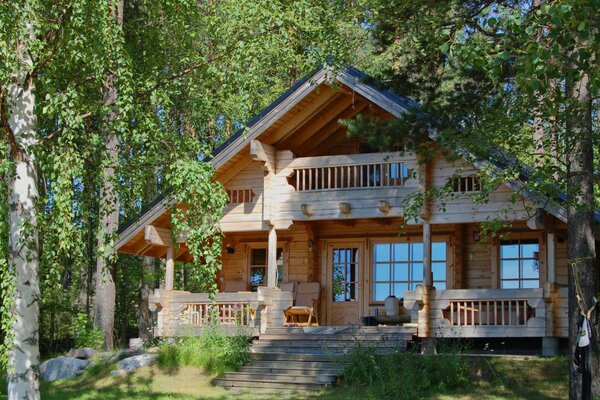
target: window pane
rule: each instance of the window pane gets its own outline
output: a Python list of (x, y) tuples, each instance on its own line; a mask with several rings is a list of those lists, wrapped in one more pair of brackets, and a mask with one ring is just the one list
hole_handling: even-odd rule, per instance
[(379, 262), (390, 261), (390, 245), (388, 244), (375, 244), (374, 249), (374, 260), (375, 262)]
[(388, 264), (375, 264), (374, 267), (374, 280), (377, 281), (390, 281), (390, 265)]
[(345, 285), (342, 283), (335, 283), (334, 281), (333, 286), (333, 301), (338, 302), (346, 301), (345, 300)]
[(521, 257), (524, 258), (534, 258), (535, 254), (539, 252), (539, 245), (536, 243), (532, 244), (522, 244), (521, 247)]
[(408, 244), (406, 243), (396, 243), (392, 245), (393, 251), (393, 261), (408, 261)]
[(406, 283), (397, 283), (393, 284), (393, 289), (392, 294), (394, 295), (398, 298), (403, 298), (404, 296), (404, 292), (409, 289), (408, 288), (408, 284)]
[(515, 259), (519, 257), (519, 249), (518, 242), (514, 241), (509, 241), (505, 242), (502, 242), (500, 248), (500, 258), (502, 259), (511, 258), (515, 258)]
[(525, 288), (539, 288), (539, 280), (523, 280), (522, 283), (522, 287)]
[(423, 283), (423, 263), (412, 263), (411, 268), (412, 275), (411, 277), (411, 281), (416, 284)]
[(346, 285), (346, 299), (351, 300), (355, 300), (357, 299), (356, 292), (356, 283), (350, 283)]
[(518, 279), (519, 277), (519, 269), (518, 264), (519, 264), (518, 260), (502, 260), (501, 262), (500, 271), (501, 275), (501, 279), (513, 279), (511, 278)]
[(393, 273), (392, 280), (395, 281), (407, 281), (409, 280), (408, 269), (408, 264), (406, 263), (399, 263), (397, 264), (393, 264)]
[(265, 267), (252, 267), (250, 273), (250, 284), (254, 286), (263, 284), (264, 282), (265, 275), (266, 269)]
[(445, 290), (446, 288), (446, 282), (434, 282), (434, 287), (438, 290)]
[(254, 265), (266, 265), (267, 263), (267, 250), (265, 249), (252, 249), (251, 258), (251, 264)]
[(411, 246), (411, 260), (414, 261), (422, 261), (423, 259), (423, 243), (412, 243)]
[(517, 280), (508, 280), (504, 281), (501, 281), (501, 288), (512, 289), (520, 288), (519, 287), (519, 281)]
[(432, 260), (435, 261), (445, 261), (446, 259), (446, 243), (444, 242), (436, 242), (432, 243)]
[(523, 276), (522, 277), (526, 279), (529, 278), (539, 278), (539, 264), (537, 260), (522, 260), (522, 272)]
[(446, 281), (446, 263), (444, 262), (434, 262), (433, 264), (432, 262), (433, 280), (436, 281)]
[(358, 281), (357, 276), (357, 269), (358, 269), (356, 264), (352, 264), (348, 265), (348, 270), (347, 279), (345, 279), (349, 282), (356, 282)]
[(385, 300), (385, 298), (389, 296), (390, 292), (390, 285), (387, 283), (376, 283), (374, 293), (372, 298), (376, 301), (381, 301)]

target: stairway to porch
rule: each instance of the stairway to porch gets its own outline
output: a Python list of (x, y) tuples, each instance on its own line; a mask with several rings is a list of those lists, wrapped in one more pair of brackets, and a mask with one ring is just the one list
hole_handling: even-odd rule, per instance
[(251, 361), (235, 372), (225, 373), (214, 380), (215, 384), (237, 391), (245, 390), (272, 393), (314, 392), (326, 388), (336, 381), (342, 370), (345, 362), (345, 357), (356, 345), (375, 347), (378, 353), (383, 354), (404, 351), (416, 332), (416, 327), (398, 327), (351, 327), (269, 328), (254, 341), (250, 349)]

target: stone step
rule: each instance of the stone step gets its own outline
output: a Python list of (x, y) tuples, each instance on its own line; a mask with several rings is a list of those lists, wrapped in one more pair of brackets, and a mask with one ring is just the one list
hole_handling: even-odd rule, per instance
[(414, 335), (407, 333), (389, 333), (391, 334), (373, 333), (371, 334), (367, 333), (365, 334), (354, 335), (346, 334), (324, 335), (300, 334), (264, 334), (260, 335), (259, 340), (292, 340), (315, 341), (317, 342), (322, 341), (328, 342), (343, 341), (411, 341)]
[(325, 362), (321, 361), (286, 361), (284, 364), (280, 361), (264, 360), (251, 360), (245, 367), (269, 369), (277, 369), (279, 368), (292, 371), (295, 370), (301, 370), (305, 369), (312, 370), (341, 370), (346, 364), (345, 360), (342, 359), (338, 360)]
[[(285, 347), (275, 346), (253, 346), (249, 349), (251, 354), (271, 354), (294, 355), (303, 355), (341, 356), (349, 354), (353, 351), (354, 347), (348, 346), (325, 348), (290, 347), (292, 346)], [(377, 347), (373, 348), (375, 354), (389, 354), (400, 351), (404, 351), (406, 347), (397, 346), (393, 347)]]
[(266, 361), (275, 361), (298, 362), (318, 362), (333, 363), (338, 363), (344, 359), (341, 354), (326, 354), (320, 353), (312, 354), (292, 353), (260, 352), (255, 352), (251, 351), (251, 360)]
[[(308, 384), (319, 383), (318, 379), (318, 375), (295, 375), (271, 373), (257, 373), (235, 372), (230, 372), (222, 375), (219, 379), (225, 379), (242, 381), (265, 382), (274, 382), (289, 383)], [(326, 374), (329, 375), (333, 375), (337, 376), (339, 374)]]
[(327, 385), (319, 383), (301, 383), (285, 382), (263, 381), (250, 381), (228, 378), (215, 378), (213, 381), (214, 384), (227, 388), (256, 388), (279, 389), (289, 391), (318, 391), (324, 389)]
[(377, 333), (380, 334), (415, 334), (417, 330), (415, 324), (408, 326), (393, 326), (355, 327), (275, 327), (267, 328), (263, 334), (297, 334), (320, 335), (332, 336), (350, 334), (348, 335), (373, 334)]
[(254, 342), (252, 347), (263, 347), (267, 346), (288, 347), (319, 348), (333, 348), (337, 347), (352, 348), (359, 346), (364, 347), (397, 347), (402, 348), (406, 347), (406, 340), (366, 340), (358, 342), (348, 340), (330, 341), (295, 340), (267, 340), (261, 339)]
[(237, 372), (244, 373), (278, 374), (284, 375), (315, 376), (321, 374), (332, 374), (336, 375), (340, 373), (342, 369), (341, 367), (327, 368), (323, 367), (319, 368), (310, 368), (305, 366), (294, 368), (289, 368), (286, 362), (284, 366), (272, 367), (248, 366), (241, 367)]

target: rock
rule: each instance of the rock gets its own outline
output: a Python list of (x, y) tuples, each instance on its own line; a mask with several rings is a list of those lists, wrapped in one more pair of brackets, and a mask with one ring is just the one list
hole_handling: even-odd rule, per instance
[(92, 348), (83, 348), (79, 349), (72, 349), (67, 353), (66, 357), (69, 357), (83, 359), (90, 359), (94, 357), (98, 352)]
[(141, 349), (123, 349), (118, 351), (110, 358), (110, 362), (116, 362), (123, 359), (143, 354), (145, 350)]
[[(117, 365), (120, 370), (127, 372), (132, 372), (142, 367), (148, 366), (154, 363), (158, 356), (157, 354), (143, 354), (127, 358), (126, 358), (118, 362)], [(122, 374), (120, 373), (114, 373), (117, 374)]]
[(90, 361), (71, 357), (60, 357), (52, 359), (46, 361), (40, 365), (40, 370), (41, 378), (46, 381), (53, 381), (61, 379), (71, 378), (82, 374), (86, 367), (89, 365)]
[(146, 353), (151, 354), (159, 354), (160, 352), (160, 348), (158, 347), (151, 347), (146, 350)]

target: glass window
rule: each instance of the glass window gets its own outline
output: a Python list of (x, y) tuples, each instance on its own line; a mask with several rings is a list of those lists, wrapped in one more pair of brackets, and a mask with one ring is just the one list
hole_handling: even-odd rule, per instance
[[(408, 290), (414, 290), (417, 284), (423, 284), (423, 242), (406, 242), (404, 243), (378, 243), (374, 245), (373, 258), (373, 301), (384, 301), (390, 294), (400, 298), (404, 297), (404, 292)], [(434, 286), (443, 291), (446, 287), (447, 246), (446, 242), (432, 242), (432, 260), (433, 280)]]
[[(267, 248), (255, 248), (251, 250), (250, 259), (249, 280), (252, 291), (256, 291), (258, 286), (263, 286), (267, 284), (268, 253)], [(277, 275), (278, 282), (281, 282), (283, 278), (284, 259), (283, 254), (283, 248), (277, 248), (277, 269), (278, 277)]]
[(535, 240), (526, 239), (528, 240), (518, 240), (502, 241), (500, 244), (500, 257), (499, 261), (500, 283), (500, 288), (538, 288), (540, 275), (539, 266), (539, 243)]
[(333, 301), (338, 302), (353, 301), (357, 300), (358, 268), (358, 248), (333, 248), (333, 274), (332, 278), (333, 286)]

